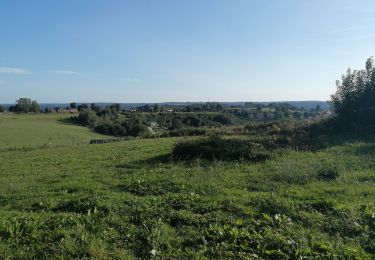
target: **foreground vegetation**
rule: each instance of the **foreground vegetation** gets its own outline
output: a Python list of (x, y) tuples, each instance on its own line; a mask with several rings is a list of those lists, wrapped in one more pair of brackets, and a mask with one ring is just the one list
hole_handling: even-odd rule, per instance
[(375, 144), (373, 140), (347, 142), (314, 152), (285, 149), (273, 153), (271, 159), (257, 163), (249, 161), (233, 162), (192, 160), (187, 162), (170, 161), (170, 157), (175, 143), (179, 143), (181, 139), (166, 138), (160, 139), (136, 140), (110, 144), (80, 146), (80, 149), (63, 148), (0, 152), (0, 256), (17, 259), (22, 258), (90, 257), (103, 258), (161, 257), (216, 258), (275, 258), (326, 257), (371, 259), (375, 253), (374, 237), (375, 165)]

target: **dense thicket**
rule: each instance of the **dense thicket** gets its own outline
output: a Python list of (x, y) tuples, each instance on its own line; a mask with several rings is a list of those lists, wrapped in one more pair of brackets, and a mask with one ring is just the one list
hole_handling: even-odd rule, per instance
[(242, 139), (227, 139), (219, 137), (211, 137), (203, 139), (183, 141), (177, 144), (174, 148), (172, 154), (173, 158), (179, 160), (203, 159), (212, 160), (241, 160), (260, 161), (268, 158), (269, 154), (261, 144)]
[(194, 112), (190, 113), (170, 113), (166, 112), (152, 113), (139, 113), (121, 112), (114, 105), (103, 110), (97, 111), (90, 109), (85, 109), (81, 110), (78, 116), (74, 118), (75, 121), (92, 129), (100, 133), (117, 136), (137, 136), (146, 137), (152, 135), (155, 129), (157, 130), (161, 136), (199, 135), (205, 132), (204, 129), (199, 130), (191, 128), (212, 127), (217, 127), (232, 124), (232, 115), (225, 113), (198, 113)]
[(373, 58), (369, 58), (366, 63), (366, 68), (362, 70), (354, 70), (348, 69), (345, 75), (343, 75), (341, 81), (337, 81), (337, 90), (335, 94), (331, 96), (331, 101), (334, 111), (339, 119), (347, 124), (374, 125), (375, 123), (375, 70)]
[(120, 136), (148, 137), (152, 135), (152, 131), (143, 121), (138, 118), (125, 118), (118, 114), (118, 111), (112, 111), (110, 110), (106, 112), (98, 113), (92, 110), (85, 109), (80, 112), (78, 117), (74, 118), (77, 122), (86, 126), (100, 133), (109, 135)]

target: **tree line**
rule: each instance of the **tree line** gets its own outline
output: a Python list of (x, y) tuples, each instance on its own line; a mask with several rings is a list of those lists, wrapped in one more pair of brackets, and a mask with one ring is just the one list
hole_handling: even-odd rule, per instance
[[(182, 106), (166, 106), (146, 104), (133, 110), (126, 110), (121, 108), (120, 104), (113, 104), (103, 108), (94, 103), (88, 104), (79, 104), (72, 102), (64, 109), (68, 110), (73, 109), (81, 113), (75, 120), (80, 123), (103, 133), (120, 136), (129, 135), (151, 135), (150, 123), (155, 122), (161, 127), (171, 130), (189, 127), (196, 127), (230, 125), (238, 119), (243, 120), (254, 118), (265, 119), (269, 118), (273, 119), (298, 118), (312, 118), (323, 113), (320, 106), (309, 110), (299, 109), (289, 104), (285, 103), (256, 104), (248, 102), (241, 106), (230, 106), (215, 102), (199, 103)], [(371, 56), (366, 62), (365, 68), (361, 70), (348, 69), (341, 79), (336, 82), (337, 90), (331, 97), (330, 102), (335, 119), (339, 124), (347, 126), (357, 125), (362, 126), (375, 125), (375, 71), (374, 60)], [(12, 112), (20, 113), (41, 112), (49, 113), (53, 110), (48, 107), (41, 111), (38, 102), (29, 98), (20, 98), (8, 110)], [(5, 108), (0, 105), (0, 112), (4, 112)], [(147, 113), (156, 114), (150, 118)], [(55, 108), (56, 112), (61, 108)]]

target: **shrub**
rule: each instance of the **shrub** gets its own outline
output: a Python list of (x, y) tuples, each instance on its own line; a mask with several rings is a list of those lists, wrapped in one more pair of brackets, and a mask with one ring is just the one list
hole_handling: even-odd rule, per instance
[(95, 128), (97, 123), (98, 118), (97, 117), (95, 112), (91, 111), (83, 110), (85, 111), (81, 111), (77, 119), (79, 123), (84, 124), (82, 125), (88, 126), (91, 128)]
[(131, 127), (130, 131), (129, 131), (131, 135), (137, 137), (135, 136), (144, 137), (148, 137), (152, 136), (153, 133), (151, 129), (148, 127), (144, 125), (140, 124), (137, 124), (132, 127)]
[(48, 107), (47, 106), (44, 110), (44, 113), (52, 113), (52, 110)]
[(247, 140), (235, 139), (225, 139), (218, 137), (212, 137), (196, 140), (185, 141), (177, 144), (174, 148), (172, 153), (172, 157), (178, 160), (202, 159), (213, 160), (240, 160), (261, 161), (269, 158), (269, 154), (264, 148), (261, 144), (254, 143)]

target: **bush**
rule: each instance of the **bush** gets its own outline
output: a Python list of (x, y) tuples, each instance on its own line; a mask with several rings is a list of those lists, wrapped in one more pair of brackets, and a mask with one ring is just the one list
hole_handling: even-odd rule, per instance
[(131, 127), (130, 131), (129, 131), (132, 136), (137, 137), (143, 137), (143, 138), (152, 136), (153, 133), (151, 129), (148, 127), (144, 125), (140, 124), (135, 124), (135, 125)]
[(261, 144), (253, 143), (247, 140), (235, 139), (225, 139), (218, 137), (212, 137), (196, 140), (192, 140), (179, 143), (174, 147), (172, 154), (172, 158), (179, 160), (201, 159), (214, 160), (240, 160), (261, 161), (269, 158), (269, 154), (264, 148)]
[(85, 111), (81, 111), (77, 119), (79, 123), (85, 125), (85, 126), (89, 126), (91, 128), (95, 128), (98, 120), (97, 116), (95, 112), (91, 111), (83, 110)]
[(47, 106), (44, 110), (44, 113), (52, 113), (52, 110), (48, 107)]

